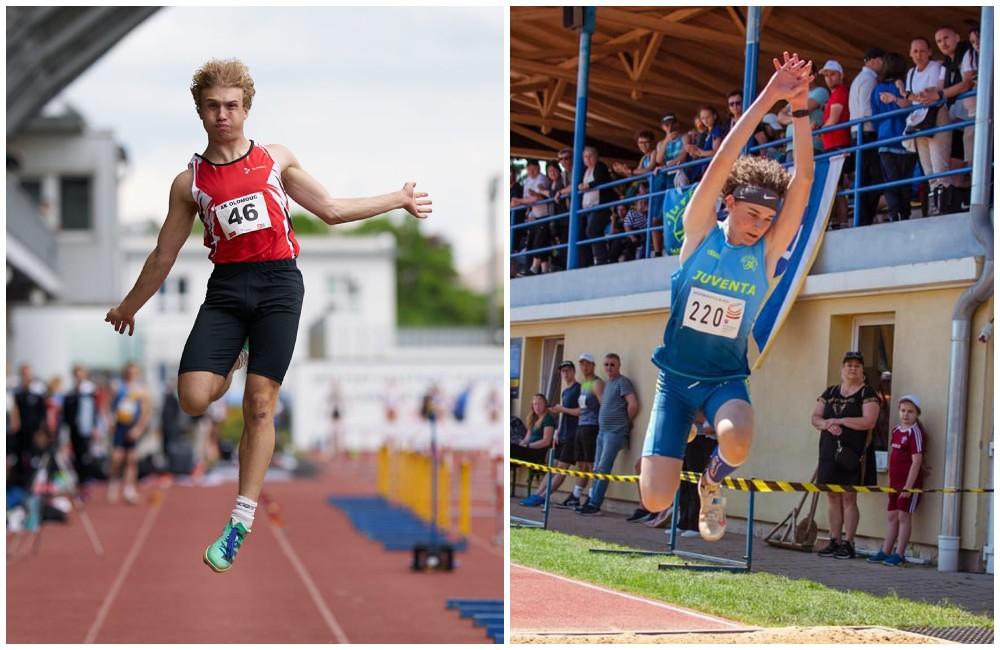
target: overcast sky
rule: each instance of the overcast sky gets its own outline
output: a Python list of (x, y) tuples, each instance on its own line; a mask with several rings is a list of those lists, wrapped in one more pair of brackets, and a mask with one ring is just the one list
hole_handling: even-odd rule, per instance
[(213, 8), (178, 7), (161, 9), (110, 50), (56, 99), (80, 109), (92, 128), (111, 129), (128, 153), (130, 165), (119, 192), (122, 221), (163, 220), (170, 181), (207, 142), (188, 90), (194, 69), (210, 58), (241, 58), (255, 79), (256, 96), (244, 131), (250, 139), (289, 146), (305, 168), (336, 196), (360, 196), (397, 190), (405, 180), (417, 180), (417, 188), (430, 192), (435, 210), (425, 227), (451, 240), (460, 270), (467, 270), (482, 264), (487, 256), (487, 192), (490, 178), (501, 174), (504, 156), (503, 8), (291, 8), (243, 7)]

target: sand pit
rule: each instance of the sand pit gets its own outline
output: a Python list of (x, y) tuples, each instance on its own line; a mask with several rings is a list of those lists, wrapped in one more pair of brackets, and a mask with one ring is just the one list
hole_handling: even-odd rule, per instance
[(619, 634), (546, 634), (512, 633), (511, 643), (589, 643), (598, 644), (621, 643), (723, 644), (746, 643), (850, 644), (945, 643), (945, 641), (889, 628), (875, 627), (794, 627), (770, 628), (747, 632), (650, 634), (623, 633)]

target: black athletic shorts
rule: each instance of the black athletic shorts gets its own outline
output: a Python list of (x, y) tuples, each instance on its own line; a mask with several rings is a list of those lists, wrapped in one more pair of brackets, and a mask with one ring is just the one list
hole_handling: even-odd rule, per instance
[(236, 361), (245, 339), (249, 337), (248, 373), (260, 375), (281, 383), (289, 365), (296, 340), (304, 293), (302, 276), (293, 259), (271, 261), (217, 264), (209, 280), (206, 295), (184, 349), (178, 372), (205, 371), (226, 376)]
[(577, 461), (576, 438), (575, 431), (572, 435), (568, 436), (565, 442), (556, 445), (556, 460), (563, 462), (570, 466), (574, 465)]
[(596, 446), (599, 427), (596, 425), (586, 425), (578, 424), (575, 437), (576, 462), (593, 464), (596, 456)]
[(112, 442), (112, 448), (121, 448), (126, 450), (130, 450), (136, 448), (137, 440), (129, 439), (128, 432), (132, 429), (131, 425), (116, 424)]

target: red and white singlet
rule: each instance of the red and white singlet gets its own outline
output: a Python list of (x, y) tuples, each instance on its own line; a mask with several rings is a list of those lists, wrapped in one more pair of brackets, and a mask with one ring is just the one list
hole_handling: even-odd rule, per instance
[(253, 262), (296, 258), (300, 251), (291, 226), (288, 197), (282, 184), (280, 167), (265, 148), (251, 140), (250, 150), (243, 157), (229, 163), (215, 164), (195, 153), (188, 166), (193, 172), (192, 193), (205, 228), (204, 243), (210, 250), (209, 257), (214, 263)]

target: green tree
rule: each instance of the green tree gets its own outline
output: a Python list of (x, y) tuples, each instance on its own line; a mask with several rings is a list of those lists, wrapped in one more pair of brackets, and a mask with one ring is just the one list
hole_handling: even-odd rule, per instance
[(381, 215), (342, 233), (349, 236), (389, 233), (394, 236), (397, 246), (396, 268), (398, 325), (405, 327), (438, 326), (469, 326), (486, 324), (488, 297), (461, 286), (456, 273), (450, 244), (439, 237), (426, 235), (421, 232), (418, 221), (410, 216)]

